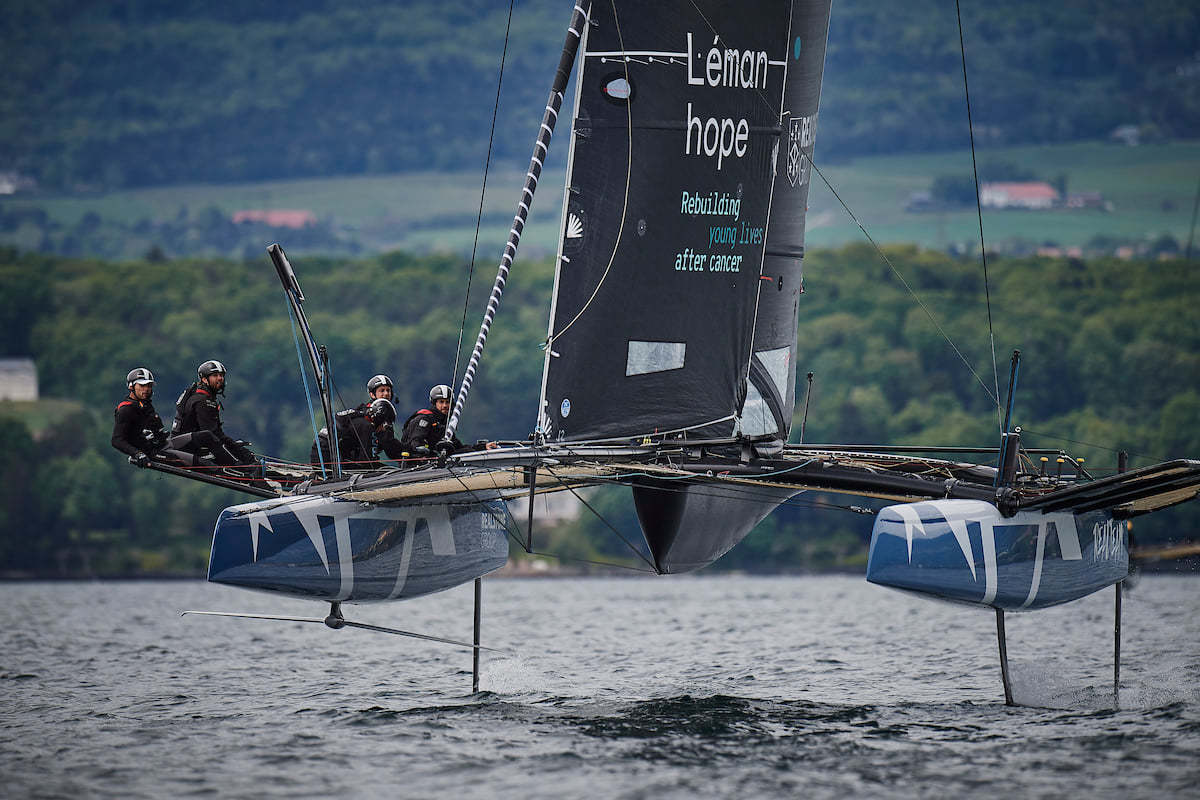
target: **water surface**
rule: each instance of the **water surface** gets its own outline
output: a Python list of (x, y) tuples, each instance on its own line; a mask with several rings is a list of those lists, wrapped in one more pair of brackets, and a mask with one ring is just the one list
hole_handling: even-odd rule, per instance
[[(992, 612), (936, 603), (868, 585), (859, 578), (822, 576), (484, 580), (484, 643), (512, 652), (484, 655), (481, 693), (470, 693), (470, 651), (400, 637), (296, 623), (177, 616), (185, 608), (323, 616), (324, 607), (197, 582), (8, 583), (0, 586), (9, 624), (0, 632), (0, 760), (5, 797), (115, 796), (394, 797), (466, 796), (683, 798), (744, 796), (1003, 797), (1077, 794), (1082, 797), (1195, 796), (1200, 767), (1200, 580), (1147, 576), (1125, 597), (1121, 705), (1114, 708), (1112, 689), (1112, 589), (1063, 607), (1007, 617), (1017, 708), (1003, 706)], [(468, 586), (412, 602), (345, 608), (350, 619), (469, 640), (472, 592)]]

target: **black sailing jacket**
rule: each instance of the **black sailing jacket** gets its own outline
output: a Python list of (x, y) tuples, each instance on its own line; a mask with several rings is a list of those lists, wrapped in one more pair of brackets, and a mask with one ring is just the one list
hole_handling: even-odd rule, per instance
[(140, 401), (130, 396), (119, 403), (113, 412), (115, 420), (111, 443), (114, 448), (132, 457), (143, 452), (148, 455), (160, 448), (164, 440), (163, 423), (150, 400)]
[[(402, 450), (415, 455), (423, 447), (433, 450), (444, 436), (447, 417), (433, 407), (419, 409), (406, 420), (401, 439)], [(453, 452), (463, 449), (465, 445), (456, 437), (452, 437)]]
[(221, 412), (222, 406), (210, 389), (199, 384), (194, 384), (179, 397), (176, 406), (176, 417), (172, 430), (173, 435), (203, 431), (211, 431), (223, 444), (234, 445), (233, 439), (224, 433), (221, 420)]
[[(401, 460), (403, 451), (395, 437), (393, 428), (389, 425), (381, 431), (375, 431), (373, 425), (358, 408), (341, 412), (335, 417), (338, 433), (338, 447), (342, 464), (349, 469), (374, 469), (382, 466), (377, 457), (380, 452), (397, 461)], [(327, 431), (323, 428), (319, 435), (320, 455), (316, 441), (310, 450), (310, 463), (319, 464), (322, 456), (329, 465), (330, 447)]]

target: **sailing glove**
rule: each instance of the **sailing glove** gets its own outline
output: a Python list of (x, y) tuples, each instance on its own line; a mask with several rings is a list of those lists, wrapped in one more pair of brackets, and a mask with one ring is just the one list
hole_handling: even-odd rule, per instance
[(140, 468), (146, 468), (148, 465), (149, 459), (146, 453), (142, 452), (138, 452), (137, 454), (129, 459), (131, 463)]

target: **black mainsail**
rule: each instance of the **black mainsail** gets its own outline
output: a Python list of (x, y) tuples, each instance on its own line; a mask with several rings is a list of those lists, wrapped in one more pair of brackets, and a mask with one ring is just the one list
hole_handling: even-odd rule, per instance
[(830, 11), (830, 2), (793, 3), (790, 25), (791, 29), (780, 136), (762, 270), (746, 401), (741, 412), (741, 434), (751, 437), (772, 434), (787, 442), (795, 400), (799, 300), (803, 290), (802, 262), (811, 170)]
[(787, 436), (794, 397), (794, 349), (808, 180), (830, 2), (754, 1), (642, 5), (630, 2), (595, 3), (581, 55), (558, 267), (548, 335), (539, 425), (550, 441), (579, 441), (691, 431), (704, 436)]
[[(787, 441), (795, 399), (796, 341), (808, 189), (831, 0), (644, 4), (629, 2), (595, 3), (582, 47), (557, 270), (539, 412), (539, 428), (552, 443), (685, 434), (689, 437)], [(645, 477), (632, 481), (635, 505), (657, 569), (666, 573), (696, 569), (718, 559), (793, 490), (764, 490), (752, 501), (702, 486)]]

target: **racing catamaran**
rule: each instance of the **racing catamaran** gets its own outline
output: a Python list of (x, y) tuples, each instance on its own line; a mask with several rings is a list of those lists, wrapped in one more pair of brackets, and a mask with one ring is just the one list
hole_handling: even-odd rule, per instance
[[(1067, 469), (1051, 475), (1033, 465), (1041, 451), (1023, 449), (1010, 417), (1019, 361), (1014, 353), (1000, 448), (870, 448), (790, 443), (799, 364), (812, 358), (796, 335), (802, 304), (805, 224), (831, 0), (706, 0), (645, 4), (621, 0), (580, 1), (575, 7), (497, 278), (447, 426), (447, 442), (458, 425), (524, 229), (573, 66), (578, 69), (554, 288), (535, 432), (531, 439), (486, 452), (442, 452), (437, 461), (408, 467), (314, 475), (289, 488), (272, 489), (207, 478), (262, 498), (223, 510), (215, 525), (208, 580), (331, 603), (327, 618), (302, 618), (342, 628), (341, 604), (408, 599), (476, 580), (476, 687), (478, 683), (478, 579), (507, 563), (509, 539), (532, 548), (532, 502), (525, 530), (508, 514), (507, 499), (608, 484), (628, 485), (655, 572), (680, 573), (699, 569), (720, 558), (776, 507), (803, 492), (820, 489), (892, 502), (876, 512), (866, 579), (882, 585), (996, 610), (1007, 693), (1002, 612), (1063, 604), (1119, 582), (1130, 570), (1126, 519), (1192, 499), (1200, 489), (1200, 462), (1181, 459), (1093, 481), (1081, 464), (1057, 450)], [(309, 330), (298, 279), (281, 247), (269, 250), (315, 371), (328, 431), (334, 432), (328, 356)], [(153, 468), (196, 477), (158, 461)]]

